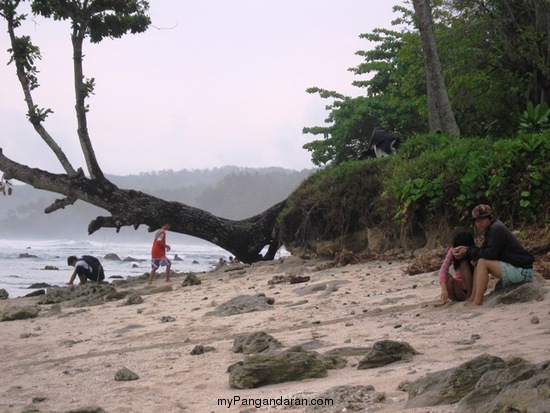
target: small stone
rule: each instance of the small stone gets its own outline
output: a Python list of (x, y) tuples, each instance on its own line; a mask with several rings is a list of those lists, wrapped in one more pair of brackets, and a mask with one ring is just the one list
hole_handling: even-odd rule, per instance
[(117, 371), (115, 375), (115, 381), (127, 381), (138, 380), (139, 376), (138, 375), (127, 368), (123, 366), (123, 368)]

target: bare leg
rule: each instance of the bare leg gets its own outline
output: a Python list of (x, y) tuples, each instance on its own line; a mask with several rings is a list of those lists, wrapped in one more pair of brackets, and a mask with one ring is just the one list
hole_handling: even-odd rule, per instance
[(167, 265), (166, 270), (166, 282), (169, 282), (170, 278), (170, 271), (171, 265)]
[(460, 301), (465, 301), (467, 297), (464, 291), (463, 284), (455, 279), (448, 273), (446, 281), (448, 296), (450, 300), (455, 302)]
[(147, 281), (148, 284), (151, 284), (155, 276), (156, 270), (156, 268), (152, 268)]
[(80, 285), (86, 284), (87, 280), (86, 276), (82, 274), (78, 274), (79, 279), (80, 281)]
[(471, 268), (469, 264), (466, 260), (461, 260), (459, 269), (462, 277), (462, 282), (464, 290), (466, 290), (466, 299), (470, 298), (472, 294), (473, 284), (473, 274)]
[(502, 270), (501, 263), (497, 261), (483, 259), (479, 259), (476, 266), (474, 274), (474, 287), (469, 302), (474, 305), (482, 305), (485, 292), (486, 292), (489, 280), (489, 274), (491, 274), (497, 278), (502, 279)]

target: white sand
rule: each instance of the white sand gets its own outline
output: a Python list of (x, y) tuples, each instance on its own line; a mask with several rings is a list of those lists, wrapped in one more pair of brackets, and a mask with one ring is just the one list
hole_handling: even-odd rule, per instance
[[(520, 356), (531, 362), (547, 361), (550, 320), (547, 301), (489, 307), (467, 308), (461, 303), (440, 305), (437, 277), (432, 273), (409, 276), (404, 273), (406, 262), (371, 262), (317, 271), (318, 263), (289, 258), (284, 262), (263, 263), (247, 268), (245, 274), (220, 271), (198, 275), (202, 282), (200, 286), (180, 287), (184, 277), (172, 277), (174, 291), (144, 296), (144, 304), (121, 307), (123, 300), (81, 309), (63, 306), (61, 315), (48, 316), (46, 309), (39, 318), (0, 323), (2, 370), (0, 377), (0, 412), (19, 412), (33, 407), (41, 412), (63, 412), (88, 406), (98, 406), (110, 413), (147, 412), (238, 412), (247, 409), (242, 405), (230, 407), (217, 405), (220, 398), (290, 398), (297, 394), (313, 396), (339, 385), (373, 385), (377, 391), (386, 393), (386, 400), (378, 405), (378, 412), (402, 412), (408, 395), (398, 389), (399, 383), (458, 365), (484, 353), (501, 357)], [(249, 390), (238, 390), (229, 388), (227, 367), (245, 356), (230, 351), (236, 334), (263, 331), (275, 337), (287, 347), (315, 341), (324, 346), (315, 350), (321, 353), (337, 347), (367, 347), (383, 339), (406, 341), (421, 353), (408, 362), (401, 362), (370, 370), (356, 370), (360, 357), (349, 357), (347, 366), (339, 370), (330, 370), (327, 378), (271, 385)], [(276, 300), (272, 310), (225, 317), (204, 316), (217, 306), (239, 295), (262, 293)], [(310, 275), (309, 283), (267, 285), (273, 275)], [(330, 293), (326, 290), (304, 295), (296, 293), (304, 286), (339, 283), (337, 291)], [(115, 372), (125, 366), (139, 375), (141, 379), (133, 381), (114, 381)], [(37, 301), (27, 298), (0, 301), (0, 308)], [(215, 351), (196, 356), (189, 355), (196, 345), (213, 346)], [(407, 410), (411, 412), (454, 412), (453, 406)], [(163, 316), (175, 317), (175, 322), (161, 323)], [(166, 284), (160, 274), (155, 283), (158, 287)], [(475, 333), (481, 337), (470, 344), (466, 344)], [(294, 408), (286, 412), (301, 412), (304, 408)]]

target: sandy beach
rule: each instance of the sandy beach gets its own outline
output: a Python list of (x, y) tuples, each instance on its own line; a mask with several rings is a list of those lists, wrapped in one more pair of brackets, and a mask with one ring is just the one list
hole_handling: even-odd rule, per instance
[[(327, 266), (326, 262), (288, 257), (279, 260), (197, 274), (201, 285), (182, 286), (184, 274), (173, 276), (170, 282), (173, 291), (142, 295), (143, 303), (123, 306), (124, 300), (111, 301), (101, 305), (77, 308), (66, 305), (42, 305), (38, 318), (0, 322), (3, 370), (0, 380), (0, 412), (32, 412), (104, 411), (112, 413), (221, 412), (277, 411), (272, 407), (255, 408), (241, 403), (230, 407), (218, 399), (291, 399), (295, 397), (314, 397), (338, 385), (371, 385), (384, 396), (363, 411), (382, 412), (402, 412), (409, 395), (398, 386), (433, 372), (457, 366), (482, 354), (488, 354), (504, 358), (521, 357), (530, 362), (547, 361), (550, 320), (547, 300), (491, 307), (469, 308), (460, 303), (441, 304), (436, 275), (432, 272), (408, 276), (406, 261), (373, 261), (338, 267)], [(408, 342), (418, 353), (409, 361), (401, 361), (380, 368), (357, 370), (361, 356), (349, 356), (345, 368), (328, 370), (328, 377), (283, 383), (243, 390), (230, 388), (228, 367), (246, 356), (231, 351), (236, 335), (260, 331), (270, 334), (287, 348), (298, 345), (320, 353), (343, 347), (367, 347), (385, 339)], [(275, 301), (268, 310), (228, 316), (207, 315), (220, 305), (239, 295), (254, 295), (262, 293)], [(0, 312), (7, 307), (31, 305), (37, 302), (37, 297), (0, 300)], [(277, 276), (310, 276), (306, 283), (268, 283)], [(115, 381), (115, 373), (125, 367), (140, 377), (131, 381)], [(443, 406), (406, 410), (412, 412), (455, 412), (454, 406)], [(213, 351), (191, 356), (196, 346), (212, 347)], [(153, 285), (158, 288), (167, 285), (160, 273)], [(284, 409), (286, 412), (304, 412), (304, 406)]]

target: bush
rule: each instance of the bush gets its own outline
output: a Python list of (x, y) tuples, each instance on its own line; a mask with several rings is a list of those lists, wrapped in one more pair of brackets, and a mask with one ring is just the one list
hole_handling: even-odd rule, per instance
[(311, 176), (289, 197), (287, 207), (281, 216), (282, 240), (286, 245), (305, 246), (312, 242), (338, 239), (373, 226), (398, 227), (404, 229), (421, 226), (429, 220), (445, 221), (450, 228), (463, 225), (468, 219), (471, 209), (480, 202), (490, 204), (501, 219), (509, 224), (518, 226), (548, 221), (550, 209), (550, 131), (538, 134), (525, 134), (513, 139), (493, 141), (487, 138), (460, 138), (443, 135), (422, 135), (409, 138), (395, 155), (385, 158), (350, 162), (322, 170)]

